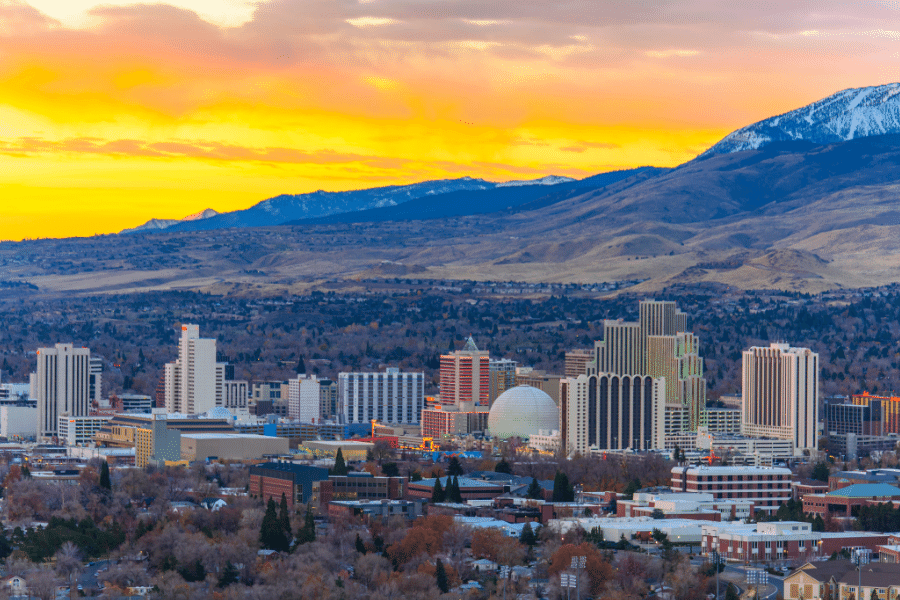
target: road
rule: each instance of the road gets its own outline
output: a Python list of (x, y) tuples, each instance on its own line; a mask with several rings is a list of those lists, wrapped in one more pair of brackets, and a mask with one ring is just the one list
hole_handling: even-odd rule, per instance
[[(720, 582), (720, 596), (724, 597), (725, 584), (730, 582), (734, 584), (742, 593), (748, 589), (746, 567), (741, 565), (731, 564), (726, 564), (719, 576)], [(767, 585), (759, 589), (759, 594), (760, 600), (773, 600), (780, 594), (783, 598), (784, 590), (784, 583), (782, 578), (769, 574)], [(707, 562), (705, 558), (698, 557), (691, 560), (692, 565), (700, 566)]]

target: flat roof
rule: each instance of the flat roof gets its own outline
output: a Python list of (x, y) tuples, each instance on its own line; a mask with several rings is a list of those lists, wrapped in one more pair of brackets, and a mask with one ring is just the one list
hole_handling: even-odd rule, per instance
[(263, 440), (284, 439), (271, 436), (267, 436), (256, 434), (234, 433), (204, 432), (199, 432), (197, 433), (182, 433), (180, 438), (199, 439), (234, 439), (257, 440)]

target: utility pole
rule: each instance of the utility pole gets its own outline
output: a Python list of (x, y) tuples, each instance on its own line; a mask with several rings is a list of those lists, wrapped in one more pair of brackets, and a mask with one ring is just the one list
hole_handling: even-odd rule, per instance
[(578, 585), (580, 582), (580, 571), (585, 568), (586, 562), (586, 556), (573, 556), (571, 560), (571, 568), (576, 569), (575, 581), (576, 595), (576, 599), (580, 600), (580, 588)]

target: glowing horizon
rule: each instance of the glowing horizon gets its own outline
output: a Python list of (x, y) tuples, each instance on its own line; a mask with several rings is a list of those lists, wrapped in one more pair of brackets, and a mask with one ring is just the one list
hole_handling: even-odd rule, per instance
[(220, 212), (242, 209), (279, 194), (345, 190), (467, 176), (497, 181), (559, 175), (580, 178), (606, 171), (647, 165), (669, 167), (686, 162), (738, 127), (797, 108), (845, 88), (884, 84), (897, 73), (900, 15), (894, 3), (874, 1), (862, 9), (840, 2), (787, 1), (775, 7), (724, 7), (710, 0), (669, 0), (642, 7), (623, 0), (535, 5), (521, 2), (472, 0), (436, 4), (389, 0), (336, 3), (313, 0), (176, 0), (144, 5), (135, 0), (0, 0), (0, 240), (95, 235), (137, 226), (152, 218), (179, 219), (210, 207)]

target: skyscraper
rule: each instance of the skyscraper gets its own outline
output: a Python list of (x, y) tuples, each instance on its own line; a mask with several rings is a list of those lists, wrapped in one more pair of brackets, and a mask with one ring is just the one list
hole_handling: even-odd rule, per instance
[(182, 328), (178, 359), (165, 365), (165, 406), (167, 411), (171, 413), (200, 414), (224, 404), (224, 386), (225, 364), (216, 362), (216, 340), (199, 338), (199, 325), (185, 324)]
[(796, 453), (817, 448), (819, 356), (807, 348), (795, 348), (783, 343), (773, 343), (768, 347), (753, 347), (743, 352), (742, 369), (742, 434), (757, 437), (770, 437), (793, 440)]
[(602, 450), (620, 450), (624, 449), (643, 450), (664, 448), (664, 432), (665, 380), (640, 375), (634, 376), (620, 376), (612, 374), (598, 374), (566, 379), (563, 387), (564, 395), (560, 406), (563, 450), (567, 454), (580, 453), (587, 456), (592, 448)]
[(489, 383), (490, 387), (489, 398), (489, 402), (491, 405), (496, 398), (504, 392), (516, 386), (516, 370), (517, 362), (509, 359), (489, 359)]
[(288, 417), (306, 423), (317, 423), (321, 417), (320, 410), (320, 384), (315, 375), (307, 375), (299, 374), (296, 378), (288, 380), (288, 387), (287, 410)]
[(38, 438), (46, 439), (56, 436), (58, 429), (58, 416), (64, 412), (72, 416), (83, 416), (89, 414), (90, 406), (91, 361), (90, 352), (87, 348), (76, 348), (71, 344), (56, 344), (54, 348), (41, 348), (37, 350), (37, 366), (35, 376), (35, 390), (38, 408)]
[(388, 368), (384, 373), (339, 373), (338, 380), (339, 411), (345, 424), (368, 423), (373, 419), (386, 424), (418, 424), (425, 404), (424, 391), (424, 372), (401, 372), (396, 368)]
[(470, 336), (463, 349), (440, 356), (440, 393), (441, 403), (446, 406), (453, 406), (462, 411), (471, 411), (477, 406), (490, 406), (490, 373), (488, 352), (479, 350)]

